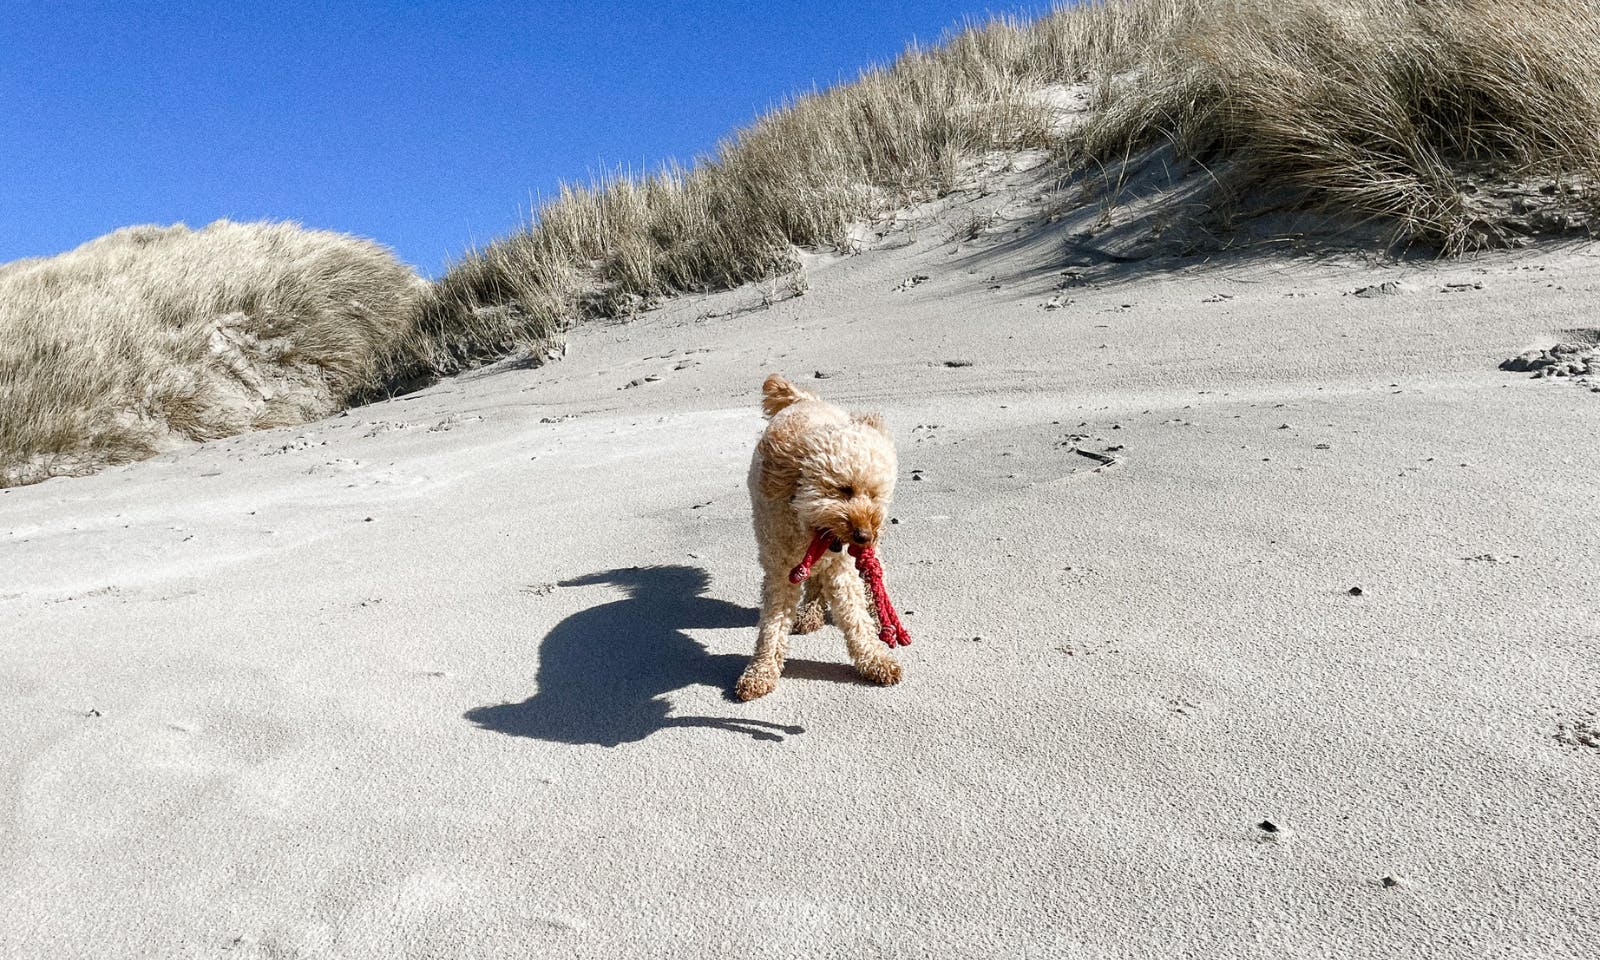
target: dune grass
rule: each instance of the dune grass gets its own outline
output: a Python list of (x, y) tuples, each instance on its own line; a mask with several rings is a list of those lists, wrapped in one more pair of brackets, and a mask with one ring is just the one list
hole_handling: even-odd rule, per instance
[[(1600, 200), (1600, 7), (1589, 0), (1109, 0), (1064, 7), (1036, 21), (996, 20), (958, 32), (934, 49), (916, 49), (848, 84), (798, 97), (734, 133), (699, 162), (562, 189), (524, 230), (465, 256), (430, 290), (375, 244), (282, 226), (218, 224), (201, 231), (134, 227), (54, 259), (0, 266), (0, 482), (17, 482), (150, 453), (175, 437), (198, 439), (321, 416), (347, 403), (541, 344), (575, 321), (629, 315), (666, 296), (729, 287), (795, 270), (797, 247), (846, 247), (854, 223), (958, 187), (970, 160), (995, 151), (1048, 147), (1067, 178), (1113, 185), (1128, 166), (1161, 151), (1209, 174), (1215, 208), (1253, 197), (1388, 224), (1398, 244), (1426, 243), (1447, 254), (1506, 240), (1525, 227), (1484, 183), (1532, 183), (1565, 205), (1595, 212)], [(1041, 89), (1083, 83), (1093, 92), (1086, 116), (1064, 128)]]
[[(1218, 206), (1267, 189), (1290, 205), (1383, 222), (1399, 245), (1423, 243), (1449, 254), (1511, 238), (1518, 226), (1504, 209), (1473, 193), (1478, 180), (1534, 178), (1572, 190), (1575, 203), (1594, 209), (1600, 172), (1600, 18), (1593, 3), (1544, 0), (1111, 0), (1060, 9), (1037, 21), (998, 20), (960, 32), (936, 49), (910, 51), (889, 67), (864, 73), (856, 82), (787, 103), (731, 137), (695, 166), (569, 188), (542, 208), (531, 227), (464, 258), (441, 282), (439, 308), (444, 316), (482, 315), (484, 305), (512, 305), (498, 319), (556, 326), (594, 316), (616, 316), (673, 293), (721, 288), (791, 270), (794, 247), (844, 246), (850, 224), (955, 186), (963, 162), (985, 151), (1049, 145), (1078, 178), (1116, 181), (1120, 167), (1159, 147), (1207, 168), (1216, 181), (1209, 198)], [(1033, 94), (1045, 85), (1089, 83), (1093, 106), (1082, 125), (1054, 133), (1049, 112)]]
[(125, 228), (55, 258), (21, 261), (0, 268), (0, 483), (26, 483), (149, 455), (180, 440), (201, 440), (328, 415), (390, 376), (420, 309), (431, 297), (430, 287), (380, 246), (357, 238), (282, 224), (241, 224), (220, 221), (198, 231), (181, 226)]
[(868, 72), (853, 84), (794, 100), (733, 135), (694, 167), (669, 166), (643, 178), (616, 176), (587, 187), (569, 187), (540, 210), (535, 226), (464, 258), (439, 284), (441, 308), (459, 315), (487, 304), (516, 303), (524, 314), (545, 317), (556, 324), (589, 317), (625, 314), (664, 295), (728, 287), (794, 268), (793, 247), (838, 245), (851, 223), (948, 188), (959, 176), (961, 162), (976, 152), (1042, 143), (1049, 127), (1045, 110), (1028, 99), (1028, 85), (982, 58), (913, 50), (891, 69)]
[(1180, 158), (1205, 161), (1218, 176), (1216, 198), (1237, 198), (1285, 188), (1305, 204), (1385, 223), (1399, 244), (1420, 242), (1450, 254), (1508, 241), (1525, 225), (1478, 188), (1482, 181), (1539, 181), (1593, 211), (1600, 174), (1600, 7), (1585, 0), (1217, 0), (1176, 12), (1121, 75), (1108, 75), (1096, 114), (1084, 130), (1080, 151), (1107, 166), (1151, 146), (1169, 145)]

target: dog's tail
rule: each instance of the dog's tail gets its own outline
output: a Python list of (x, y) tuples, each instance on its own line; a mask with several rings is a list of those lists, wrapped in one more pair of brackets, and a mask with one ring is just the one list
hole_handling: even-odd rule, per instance
[(764, 415), (770, 418), (790, 405), (802, 401), (820, 399), (814, 395), (797, 387), (781, 375), (774, 373), (767, 377), (763, 384), (763, 395), (762, 408)]

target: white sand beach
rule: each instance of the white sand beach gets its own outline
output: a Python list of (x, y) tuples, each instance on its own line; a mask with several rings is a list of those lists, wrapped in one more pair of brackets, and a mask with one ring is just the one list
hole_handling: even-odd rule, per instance
[[(563, 359), (536, 369), (510, 361), (310, 426), (248, 434), (92, 475), (0, 491), (0, 712), (6, 820), (0, 831), (0, 955), (19, 958), (192, 957), (1584, 957), (1600, 952), (1594, 885), (1600, 854), (1600, 538), (1594, 512), (1600, 396), (1580, 383), (1497, 370), (1504, 358), (1600, 327), (1600, 245), (1575, 243), (1451, 262), (1387, 264), (1281, 255), (1062, 266), (1058, 236), (950, 239), (947, 207), (903, 221), (860, 256), (811, 259), (802, 297), (751, 288), (673, 301), (633, 322), (576, 330)], [(796, 641), (779, 690), (748, 705), (728, 693), (753, 643), (757, 579), (744, 485), (763, 375), (777, 369), (846, 406), (882, 411), (900, 443), (901, 487), (881, 556), (914, 638), (900, 687), (858, 682), (832, 627)]]

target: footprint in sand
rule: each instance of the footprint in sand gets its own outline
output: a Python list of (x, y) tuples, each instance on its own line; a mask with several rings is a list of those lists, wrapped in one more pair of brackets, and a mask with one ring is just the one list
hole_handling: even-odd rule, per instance
[(451, 414), (428, 428), (428, 432), (446, 432), (464, 424), (481, 421), (482, 416), (466, 416), (458, 414)]
[(1591, 709), (1584, 711), (1572, 719), (1558, 723), (1554, 739), (1565, 747), (1600, 751), (1600, 709)]
[(1093, 656), (1104, 654), (1120, 654), (1120, 650), (1115, 645), (1115, 641), (1108, 639), (1094, 641), (1079, 641), (1057, 647), (1058, 651), (1068, 656), (1077, 657)]
[(1378, 284), (1363, 287), (1350, 291), (1350, 295), (1360, 298), (1372, 298), (1398, 295), (1409, 292), (1409, 287), (1398, 281), (1385, 281)]
[(1534, 378), (1569, 378), (1600, 392), (1600, 384), (1595, 384), (1591, 378), (1600, 376), (1600, 330), (1591, 329), (1562, 330), (1563, 341), (1548, 348), (1528, 350), (1499, 364), (1501, 370), (1530, 373)]
[(1483, 553), (1460, 558), (1454, 562), (1463, 563), (1478, 563), (1496, 565), (1510, 564), (1515, 560), (1521, 559), (1521, 555), (1512, 555), (1489, 553)]
[(263, 451), (262, 455), (266, 456), (287, 454), (308, 449), (316, 445), (326, 445), (326, 441), (317, 441), (309, 435), (302, 435), (286, 443), (279, 444)]
[(364, 466), (362, 461), (350, 458), (337, 458), (330, 461), (313, 465), (303, 472), (311, 476), (337, 476), (360, 471)]
[(364, 438), (373, 438), (385, 433), (408, 429), (416, 425), (403, 421), (377, 421), (370, 426), (363, 435)]
[[(699, 365), (700, 360), (689, 358), (694, 354), (710, 352), (710, 348), (696, 348), (680, 352), (676, 350), (668, 351), (667, 353), (643, 358), (642, 364), (656, 361), (677, 360), (668, 372), (679, 372)], [(621, 390), (631, 389), (658, 382), (664, 379), (664, 373), (651, 373), (631, 380), (616, 389)]]

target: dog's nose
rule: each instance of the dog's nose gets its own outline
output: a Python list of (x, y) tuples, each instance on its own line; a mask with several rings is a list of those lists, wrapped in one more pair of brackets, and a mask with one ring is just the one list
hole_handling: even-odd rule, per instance
[(863, 545), (870, 543), (873, 539), (872, 535), (865, 531), (860, 529), (853, 531), (852, 539), (856, 544)]

